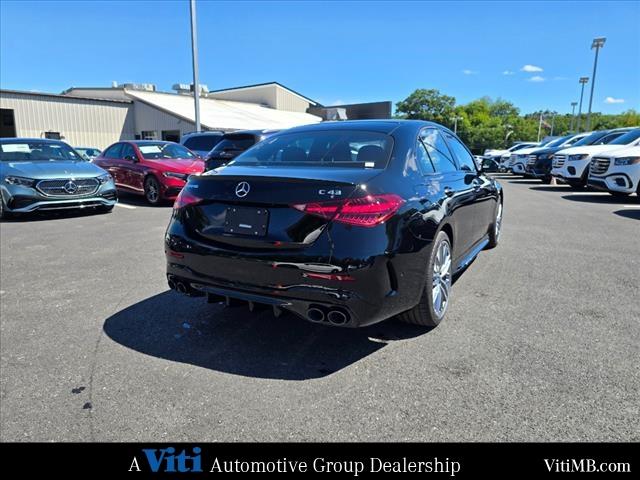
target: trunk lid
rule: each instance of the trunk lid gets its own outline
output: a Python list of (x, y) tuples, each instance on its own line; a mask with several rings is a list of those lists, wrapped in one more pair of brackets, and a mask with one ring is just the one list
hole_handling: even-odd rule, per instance
[(324, 201), (349, 199), (359, 186), (379, 174), (381, 170), (368, 170), (324, 167), (316, 168), (284, 168), (243, 166), (239, 167), (229, 166), (205, 175), (191, 178), (186, 188), (189, 192), (202, 200), (186, 209), (184, 223), (201, 241), (222, 247), (237, 247), (250, 249), (301, 248), (314, 242), (324, 230), (329, 220), (306, 214), (291, 206)]

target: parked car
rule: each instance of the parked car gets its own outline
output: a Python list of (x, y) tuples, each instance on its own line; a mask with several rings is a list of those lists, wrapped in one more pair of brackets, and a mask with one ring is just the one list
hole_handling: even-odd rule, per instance
[(541, 143), (537, 142), (519, 142), (514, 145), (509, 149), (501, 153), (499, 156), (491, 154), (490, 155), (496, 162), (498, 166), (500, 172), (507, 172), (509, 169), (511, 156), (516, 152), (528, 148), (539, 147)]
[(395, 315), (413, 324), (436, 326), (444, 317), (452, 298), (452, 276), (462, 272), (483, 249), (497, 246), (502, 226), (503, 198), (501, 185), (478, 170), (469, 150), (451, 131), (435, 123), (414, 120), (334, 121), (299, 127), (276, 134), (239, 155), (227, 165), (199, 176), (192, 176), (174, 204), (174, 211), (165, 236), (168, 287), (192, 296), (207, 295), (209, 301), (243, 301), (270, 305), (278, 315), (284, 309), (312, 322), (354, 327), (375, 323)]
[(552, 180), (550, 174), (553, 154), (562, 149), (572, 145), (590, 133), (581, 133), (568, 135), (557, 139), (549, 143), (545, 146), (531, 151), (527, 156), (523, 175), (528, 178), (536, 178), (548, 183)]
[(521, 149), (517, 152), (513, 152), (509, 158), (509, 162), (508, 171), (518, 175), (523, 175), (525, 171), (526, 164), (528, 160), (528, 155), (532, 152), (538, 149), (543, 148), (555, 141), (560, 137), (552, 137), (541, 142), (537, 145), (532, 147), (526, 147)]
[(278, 130), (244, 130), (225, 134), (220, 141), (208, 154), (205, 161), (205, 171), (214, 169), (227, 163), (246, 150), (264, 139), (278, 132)]
[(640, 139), (632, 146), (618, 149), (594, 155), (590, 165), (588, 180), (588, 185), (598, 189), (605, 190), (616, 196), (626, 196), (634, 192), (640, 196)]
[(589, 165), (593, 157), (601, 153), (630, 145), (640, 138), (640, 128), (633, 129), (618, 129), (607, 131), (603, 134), (600, 132), (594, 132), (593, 136), (597, 139), (590, 144), (591, 138), (587, 137), (570, 148), (558, 152), (554, 155), (551, 175), (561, 181), (570, 185), (575, 188), (582, 188), (587, 185), (587, 179), (589, 172)]
[(83, 156), (86, 160), (91, 161), (95, 158), (99, 156), (101, 152), (99, 149), (91, 147), (75, 147), (75, 150)]
[(481, 156), (483, 160), (491, 159), (500, 164), (500, 158), (504, 155), (520, 149), (530, 147), (538, 144), (537, 143), (531, 142), (517, 142), (507, 149), (486, 149), (483, 155)]
[(165, 200), (174, 200), (185, 184), (189, 175), (203, 173), (205, 163), (192, 152), (183, 146), (172, 142), (144, 140), (116, 142), (107, 149), (93, 162), (111, 173), (118, 189), (124, 191), (144, 196), (148, 203), (156, 205)]
[(87, 161), (77, 152), (64, 142), (58, 140), (21, 138), (0, 138), (0, 217), (4, 218), (16, 214), (36, 211), (84, 208), (91, 207), (104, 212), (111, 211), (117, 201), (116, 187), (109, 173)]
[(223, 137), (223, 131), (204, 131), (202, 132), (191, 132), (183, 135), (180, 141), (181, 144), (202, 158), (205, 158), (210, 151), (218, 144)]

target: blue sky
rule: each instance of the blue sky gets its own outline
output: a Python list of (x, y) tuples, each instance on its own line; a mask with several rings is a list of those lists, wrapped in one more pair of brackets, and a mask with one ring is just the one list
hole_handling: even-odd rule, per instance
[[(607, 42), (600, 55), (594, 98), (594, 110), (613, 114), (631, 108), (640, 109), (640, 2), (515, 2), (369, 2), (219, 2), (197, 1), (201, 81), (214, 89), (276, 80), (324, 104), (403, 99), (416, 88), (436, 88), (456, 98), (460, 104), (485, 95), (511, 100), (525, 112), (548, 108), (563, 112), (570, 111), (570, 102), (579, 100), (578, 76), (591, 76), (593, 64), (592, 37), (607, 36)], [(0, 4), (0, 84), (1, 88), (59, 92), (71, 86), (109, 86), (112, 81), (156, 83), (161, 90), (169, 90), (173, 83), (190, 83), (191, 75), (188, 1), (98, 2), (37, 2), (2, 0)]]

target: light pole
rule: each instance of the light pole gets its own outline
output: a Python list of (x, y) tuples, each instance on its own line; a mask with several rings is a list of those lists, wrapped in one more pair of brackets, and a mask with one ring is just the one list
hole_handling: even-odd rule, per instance
[(195, 110), (195, 125), (197, 133), (201, 131), (200, 117), (199, 98), (200, 90), (198, 76), (198, 63), (197, 40), (196, 9), (195, 0), (190, 0), (191, 37), (192, 51), (193, 79), (194, 104)]
[(454, 132), (457, 136), (457, 125), (459, 120), (462, 120), (462, 117), (457, 116), (453, 118), (454, 122)]
[(589, 79), (588, 77), (580, 77), (579, 82), (582, 86), (581, 87), (581, 92), (579, 105), (578, 116), (577, 120), (576, 133), (580, 133), (581, 114), (582, 104), (585, 84), (588, 83)]
[(591, 88), (589, 104), (588, 112), (587, 117), (586, 130), (589, 131), (591, 124), (591, 115), (593, 96), (595, 83), (596, 73), (598, 58), (599, 49), (603, 47), (605, 43), (606, 39), (605, 37), (598, 37), (593, 40), (591, 49), (596, 49), (595, 54), (594, 65), (591, 84)]
[(571, 102), (572, 110), (570, 125), (570, 132), (573, 133), (573, 128), (575, 117), (575, 107), (577, 106), (577, 102)]

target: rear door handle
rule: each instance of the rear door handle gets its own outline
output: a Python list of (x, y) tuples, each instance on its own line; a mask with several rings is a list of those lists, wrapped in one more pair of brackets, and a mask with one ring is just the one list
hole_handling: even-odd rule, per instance
[(444, 187), (444, 192), (447, 197), (451, 197), (453, 196), (455, 192), (449, 187)]

